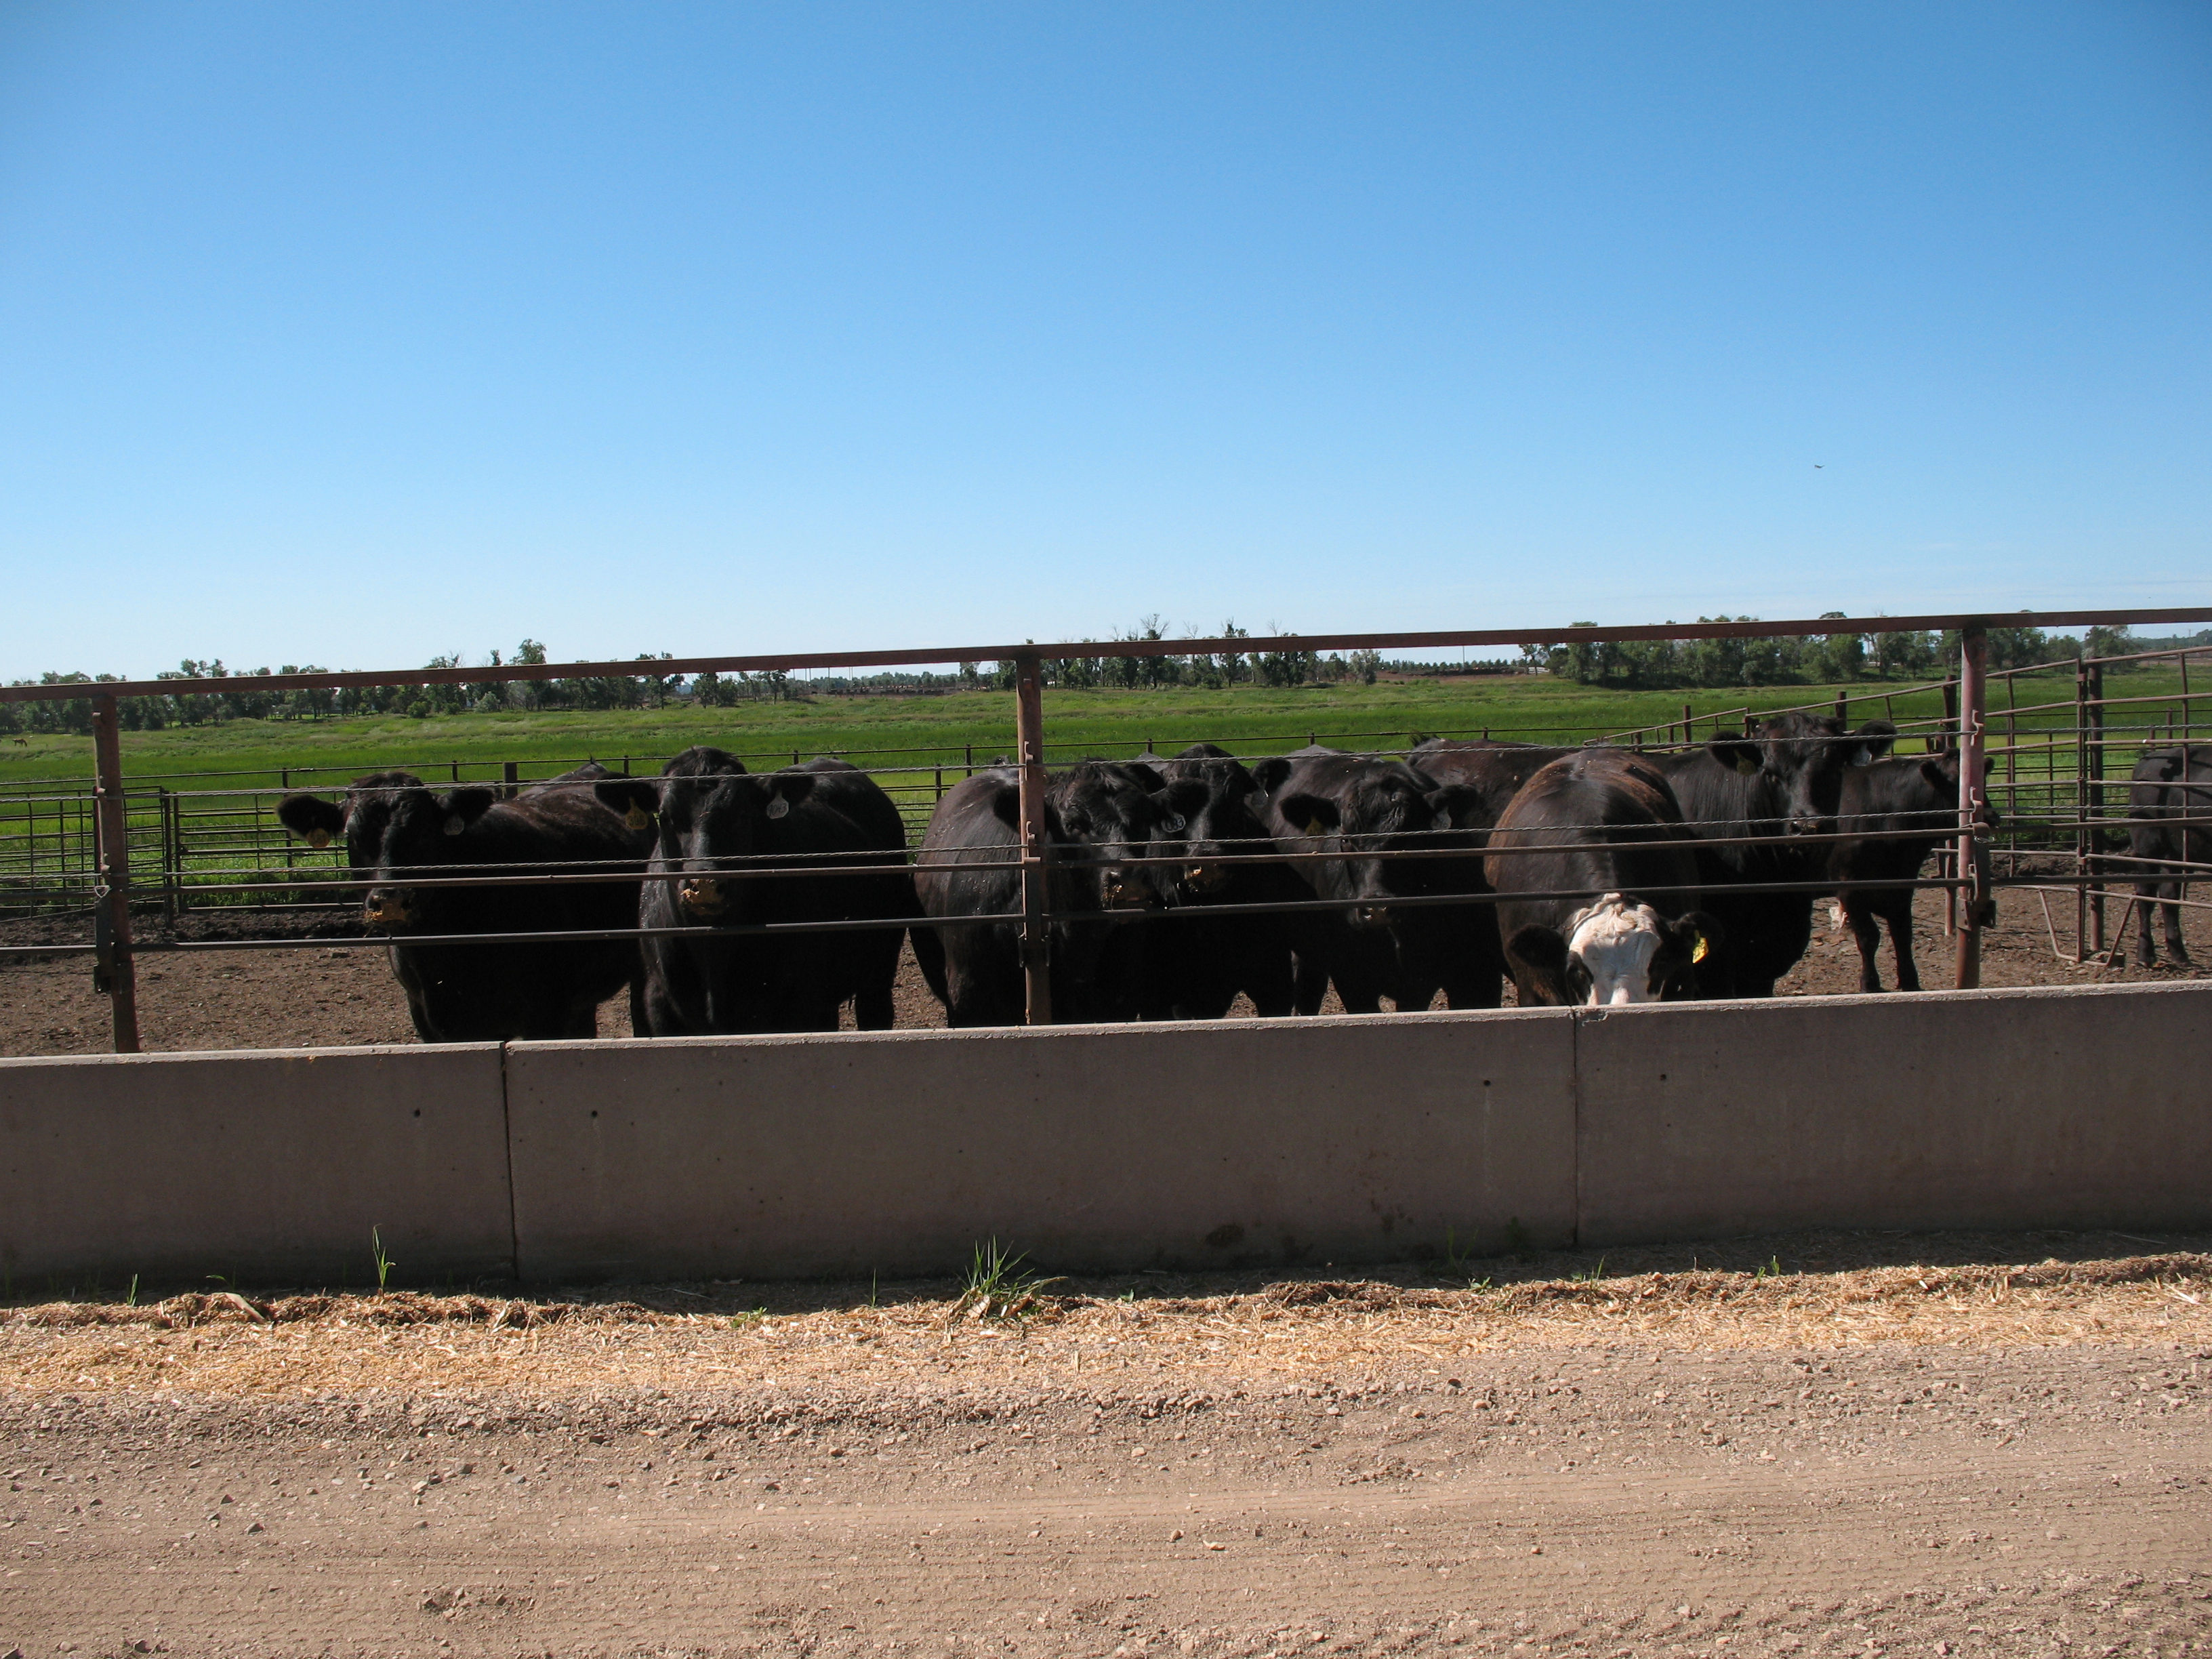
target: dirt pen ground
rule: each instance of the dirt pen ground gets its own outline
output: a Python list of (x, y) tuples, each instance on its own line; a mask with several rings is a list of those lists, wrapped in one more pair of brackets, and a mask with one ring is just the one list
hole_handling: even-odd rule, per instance
[[(139, 959), (138, 994), (143, 1042), (147, 1050), (172, 1051), (413, 1042), (406, 1006), (380, 950), (335, 948), (147, 956)], [(0, 1056), (106, 1052), (110, 1044), (108, 1003), (92, 989), (88, 957), (0, 963)], [(2010, 892), (2001, 896), (1999, 924), (1984, 935), (1984, 983), (1992, 987), (2156, 981), (2202, 975), (2201, 969), (2081, 967), (2058, 960), (2054, 942), (2070, 937), (2071, 899), (2064, 896)], [(1777, 989), (1787, 996), (1857, 991), (1857, 948), (1823, 902), (1811, 951)], [(1952, 982), (1954, 945), (1943, 934), (1943, 896), (1929, 890), (1917, 902), (1917, 959), (1924, 987), (1942, 989)], [(180, 938), (235, 937), (254, 925), (295, 934), (315, 927), (358, 936), (358, 927), (325, 915), (313, 920), (187, 915)], [(896, 1023), (902, 1029), (943, 1026), (943, 1011), (927, 990), (908, 948), (903, 954), (896, 992)], [(76, 923), (39, 921), (0, 923), (0, 943), (27, 945), (80, 936)], [(630, 1036), (627, 1000), (617, 998), (599, 1010), (601, 1036)], [(1886, 942), (1880, 960), (1885, 986), (1894, 986), (1893, 964)], [(2126, 908), (2116, 896), (2108, 912), (2116, 927)], [(1341, 1012), (1332, 991), (1325, 1011)], [(2193, 935), (2204, 925), (2191, 920), (2184, 925)]]
[(0, 1654), (969, 1655), (1220, 1656), (1468, 1653), (1571, 1656), (2186, 1654), (2212, 1649), (2212, 1239), (1849, 1236), (1474, 1264), (1475, 1285), (1388, 1273), (1350, 1282), (1142, 1279), (1042, 1286), (1027, 1305), (963, 1311), (956, 1286), (672, 1285), (540, 1301), (496, 1295), (246, 1296), (216, 1288), (157, 1303), (20, 1305), (0, 1318)]

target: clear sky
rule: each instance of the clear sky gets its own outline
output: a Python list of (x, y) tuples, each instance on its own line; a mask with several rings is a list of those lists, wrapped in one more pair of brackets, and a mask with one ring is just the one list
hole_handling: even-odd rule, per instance
[(2203, 3), (1493, 4), (52, 4), (19, 0), (0, 10), (0, 671), (153, 672), (185, 655), (372, 668), (540, 638), (558, 659), (1102, 636), (1157, 612), (1175, 629), (1472, 628), (1753, 614), (2212, 603), (2212, 7)]

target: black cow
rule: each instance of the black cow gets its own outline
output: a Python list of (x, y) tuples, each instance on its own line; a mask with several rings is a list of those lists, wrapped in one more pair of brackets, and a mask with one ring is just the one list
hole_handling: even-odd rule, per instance
[[(393, 936), (390, 958), (421, 1040), (434, 1042), (594, 1036), (597, 1005), (629, 985), (634, 1029), (641, 1030), (641, 974), (635, 943), (631, 938), (537, 944), (414, 945), (408, 936), (634, 928), (647, 837), (599, 802), (592, 787), (616, 775), (594, 763), (535, 786), (505, 801), (493, 787), (464, 786), (437, 793), (409, 772), (383, 772), (357, 779), (339, 805), (303, 793), (285, 797), (276, 814), (288, 829), (319, 847), (342, 835), (354, 878), (372, 881), (362, 908), (368, 926)], [(530, 874), (610, 873), (622, 878), (603, 882), (467, 887), (420, 884), (424, 879), (510, 866), (530, 866)]]
[[(1743, 739), (1716, 738), (1698, 750), (1646, 756), (1668, 779), (1686, 828), (1699, 839), (1700, 878), (1706, 909), (1717, 919), (1726, 940), (1700, 969), (1700, 979), (1711, 994), (1764, 997), (1802, 955), (1812, 936), (1813, 893), (1751, 893), (1736, 890), (1746, 883), (1817, 882), (1827, 878), (1829, 842), (1790, 842), (1790, 837), (1833, 833), (1846, 769), (1877, 759), (1894, 739), (1894, 727), (1875, 720), (1850, 733), (1834, 718), (1790, 714), (1770, 717)], [(1772, 838), (1747, 845), (1743, 837)]]
[[(1253, 808), (1259, 787), (1243, 765), (1216, 745), (1198, 743), (1170, 759), (1147, 755), (1139, 760), (1169, 783), (1199, 783), (1206, 793), (1180, 832), (1156, 842), (1155, 850), (1183, 860), (1155, 871), (1155, 884), (1170, 912), (1183, 908), (1296, 902), (1311, 898), (1310, 890), (1280, 862), (1224, 862), (1273, 853), (1273, 843)], [(1293, 1012), (1293, 916), (1283, 912), (1262, 912), (1246, 915), (1213, 915), (1149, 922), (1141, 1005), (1146, 1017), (1199, 1019), (1223, 1018), (1242, 992), (1261, 1016), (1279, 1017)]]
[(2130, 791), (2130, 853), (2137, 878), (2136, 894), (2130, 910), (2140, 920), (2138, 959), (2144, 967), (2156, 963), (2151, 914), (2154, 900), (2161, 910), (2167, 951), (2177, 964), (2191, 963), (2181, 931), (2180, 905), (2191, 872), (2187, 866), (2212, 863), (2212, 746), (2185, 744), (2147, 752), (2136, 763)]
[[(1847, 769), (1838, 805), (1838, 831), (1854, 838), (1830, 843), (1830, 872), (1838, 882), (1887, 880), (1907, 884), (1917, 878), (1929, 853), (1958, 836), (1959, 758), (1954, 750), (1939, 757), (1881, 759)], [(1862, 991), (1882, 991), (1876, 960), (1882, 924), (1887, 924), (1895, 961), (1897, 988), (1911, 992), (1921, 989), (1913, 954), (1913, 887), (1844, 888), (1838, 894), (1842, 914), (1855, 939), (1862, 960)], [(1996, 828), (1999, 815), (1985, 803), (1979, 819), (1983, 830)]]
[[(884, 919), (885, 928), (781, 935), (659, 936), (643, 939), (646, 1018), (653, 1036), (836, 1030), (841, 1005), (851, 1000), (860, 1030), (889, 1029), (893, 1022), (892, 989), (906, 920), (915, 909), (897, 808), (872, 778), (843, 761), (824, 757), (765, 775), (749, 775), (738, 757), (714, 747), (693, 747), (669, 761), (659, 778), (610, 780), (597, 786), (598, 797), (611, 810), (657, 822), (648, 877), (638, 901), (637, 921), (643, 928), (697, 928)], [(879, 866), (884, 873), (805, 874), (810, 866)]]
[(1698, 857), (1663, 772), (1646, 757), (1619, 750), (1589, 748), (1543, 765), (1518, 791), (1489, 837), (1488, 876), (1495, 890), (1523, 896), (1501, 901), (1496, 908), (1504, 957), (1523, 1006), (1604, 1006), (1692, 997), (1700, 994), (1698, 968), (1724, 940), (1721, 924), (1698, 908)]
[[(1048, 777), (1045, 808), (1048, 842), (1047, 904), (1057, 917), (1050, 930), (1052, 1015), (1058, 1023), (1134, 1018), (1139, 1014), (1149, 926), (1115, 926), (1115, 915), (1160, 909), (1164, 902), (1151, 866), (1139, 863), (1183, 833), (1186, 817), (1204, 805), (1208, 789), (1198, 781), (1170, 782), (1145, 765), (1088, 760)], [(953, 919), (1012, 915), (1021, 908), (1021, 872), (1012, 866), (1020, 854), (1019, 784), (1013, 769), (993, 769), (957, 783), (939, 803), (915, 860), (915, 884), (923, 916)], [(1018, 921), (1000, 921), (915, 929), (916, 956), (924, 975), (955, 1027), (1022, 1024), (1026, 1003)]]
[(1546, 764), (1578, 751), (1573, 749), (1486, 739), (1453, 739), (1435, 737), (1416, 745), (1407, 753), (1408, 763), (1440, 783), (1462, 785), (1476, 791), (1485, 822), (1495, 824), (1522, 786)]
[(1385, 854), (1444, 854), (1480, 845), (1480, 795), (1464, 786), (1444, 785), (1401, 762), (1358, 756), (1316, 746), (1257, 762), (1250, 770), (1267, 799), (1260, 817), (1279, 848), (1287, 853), (1328, 852), (1350, 856), (1291, 860), (1290, 868), (1315, 897), (1340, 902), (1340, 910), (1300, 914), (1296, 925), (1297, 1012), (1316, 1013), (1330, 981), (1348, 1012), (1376, 1012), (1384, 994), (1403, 1012), (1423, 1010), (1440, 988), (1453, 1007), (1498, 1006), (1499, 961), (1489, 906), (1406, 906), (1401, 899), (1486, 891), (1478, 857), (1377, 856)]

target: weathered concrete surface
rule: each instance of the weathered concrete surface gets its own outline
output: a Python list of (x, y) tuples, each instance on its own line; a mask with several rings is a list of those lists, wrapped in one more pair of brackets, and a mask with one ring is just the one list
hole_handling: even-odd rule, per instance
[(760, 1277), (963, 1269), (976, 1243), (994, 1236), (1047, 1267), (1094, 1269), (1270, 1263), (1307, 1267), (1399, 1259), (1444, 1248), (1497, 1249), (1514, 1236), (1565, 1243), (1573, 1233), (1572, 1016), (1542, 1011), (983, 1031), (512, 1044), (507, 1066), (521, 1275), (537, 1281), (650, 1274)]
[(264, 1284), (373, 1285), (372, 1228), (379, 1231), (399, 1281), (416, 1284), (512, 1272), (512, 1231), (499, 1045), (0, 1060), (0, 1263), (19, 1295), (58, 1274), (82, 1290), (95, 1274), (116, 1291), (135, 1273), (149, 1284), (204, 1284), (213, 1273)]
[(2022, 1229), (2041, 1227), (2205, 1228), (2212, 1216), (2212, 983), (1719, 1002), (1584, 1013), (1577, 1018), (1579, 1235), (1584, 1245), (1695, 1239), (1809, 1226)]

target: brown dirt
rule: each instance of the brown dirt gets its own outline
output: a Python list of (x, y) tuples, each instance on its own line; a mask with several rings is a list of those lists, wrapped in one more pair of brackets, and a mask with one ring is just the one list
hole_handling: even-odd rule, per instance
[(0, 1316), (0, 1652), (301, 1654), (2183, 1654), (2212, 1647), (2212, 1317), (2202, 1250), (2100, 1258), (2106, 1242), (1834, 1237), (1725, 1246), (1723, 1257), (1839, 1255), (1841, 1266), (1762, 1275), (1653, 1255), (1624, 1278), (1579, 1257), (1500, 1264), (1499, 1288), (1444, 1289), (1404, 1274), (1340, 1284), (1165, 1283), (1121, 1301), (1110, 1285), (1051, 1287), (1023, 1319), (963, 1315), (949, 1287), (666, 1285), (564, 1303), (473, 1297), (182, 1297), (149, 1309), (64, 1304)]
[[(149, 1051), (413, 1042), (404, 1000), (378, 949), (339, 948), (335, 939), (359, 929), (326, 918), (311, 921), (188, 919), (185, 937), (237, 937), (248, 926), (297, 934), (311, 927), (333, 936), (331, 946), (301, 950), (146, 955), (138, 963), (141, 1040)], [(0, 1056), (108, 1052), (111, 1030), (108, 1002), (92, 990), (88, 957), (34, 960), (0, 957)], [(1999, 924), (1984, 936), (1984, 983), (1991, 986), (2140, 982), (2203, 976), (2204, 969), (2077, 967), (2061, 960), (2052, 947), (2052, 930), (2063, 947), (2070, 938), (2071, 900), (2051, 895), (2048, 926), (2042, 896), (2013, 891), (2002, 896)], [(1778, 988), (1785, 996), (1856, 992), (1859, 986), (1856, 945), (1822, 904), (1813, 947)], [(1936, 989), (1951, 982), (1954, 947), (1943, 933), (1943, 896), (1929, 890), (1917, 899), (1917, 955), (1923, 984)], [(927, 991), (909, 949), (903, 952), (895, 995), (897, 1024), (903, 1029), (942, 1027), (944, 1012)], [(33, 944), (79, 937), (76, 925), (56, 921), (0, 923), (0, 944)], [(629, 1036), (628, 1005), (618, 998), (599, 1010), (600, 1036)], [(1880, 960), (1885, 985), (1894, 985), (1894, 968), (1886, 943)], [(2116, 927), (2124, 909), (2116, 901), (2110, 914)], [(1323, 1011), (1341, 1011), (1332, 991)]]

